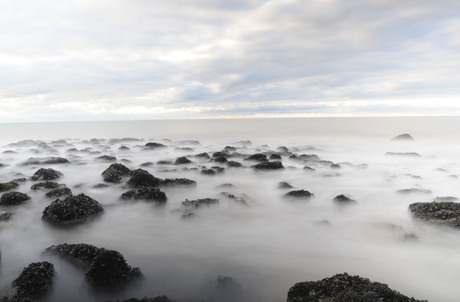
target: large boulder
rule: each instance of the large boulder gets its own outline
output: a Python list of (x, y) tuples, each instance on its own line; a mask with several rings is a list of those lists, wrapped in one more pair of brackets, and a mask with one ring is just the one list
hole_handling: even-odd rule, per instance
[(18, 205), (23, 203), (26, 201), (31, 199), (29, 195), (19, 192), (8, 192), (3, 194), (0, 198), (0, 205), (5, 206), (9, 206)]
[(317, 281), (310, 281), (298, 283), (291, 287), (288, 293), (287, 302), (324, 302), (328, 301), (333, 302), (424, 302), (407, 297), (392, 289), (385, 284), (376, 282), (372, 282), (368, 279), (357, 276), (353, 276), (343, 273)]
[(12, 301), (24, 299), (36, 299), (42, 297), (49, 290), (52, 285), (53, 280), (55, 272), (53, 264), (46, 262), (38, 262), (36, 263), (32, 263), (22, 271), (18, 278), (14, 280), (12, 284), (16, 289), (16, 293), (12, 300)]
[(157, 188), (149, 187), (144, 187), (146, 188), (142, 188), (131, 190), (126, 192), (121, 195), (121, 199), (128, 200), (142, 200), (153, 201), (161, 203), (167, 202), (167, 198), (165, 193), (161, 191)]
[(63, 200), (57, 199), (44, 209), (42, 219), (52, 224), (61, 225), (79, 223), (103, 212), (103, 208), (100, 203), (84, 194), (80, 194), (76, 196), (69, 196)]
[(142, 169), (137, 169), (130, 172), (130, 176), (131, 176), (127, 183), (130, 187), (134, 188), (151, 187), (156, 187), (160, 184), (161, 180), (161, 179), (157, 178), (146, 171)]
[(454, 202), (417, 202), (419, 203), (414, 203), (409, 206), (409, 209), (412, 215), (417, 219), (439, 225), (443, 225), (452, 227), (456, 228), (460, 228), (460, 203)]
[(116, 183), (122, 182), (121, 181), (123, 176), (127, 176), (130, 172), (130, 169), (123, 165), (124, 164), (116, 163), (112, 163), (107, 169), (102, 172), (102, 176), (105, 182)]
[(33, 180), (37, 181), (41, 181), (46, 180), (44, 181), (50, 180), (54, 180), (58, 179), (64, 175), (60, 172), (51, 168), (39, 168), (41, 169), (37, 170), (31, 178)]

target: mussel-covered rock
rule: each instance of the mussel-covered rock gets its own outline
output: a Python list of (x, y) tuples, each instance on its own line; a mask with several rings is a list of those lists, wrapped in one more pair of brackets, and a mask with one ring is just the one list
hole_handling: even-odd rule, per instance
[(60, 186), (50, 191), (45, 194), (45, 197), (52, 199), (66, 196), (71, 195), (72, 195), (72, 190), (65, 186)]
[(34, 190), (50, 191), (57, 188), (65, 186), (66, 185), (56, 183), (56, 182), (47, 181), (45, 182), (40, 182), (35, 184), (31, 186), (31, 189)]
[(298, 283), (291, 287), (288, 293), (287, 302), (324, 302), (328, 301), (335, 302), (376, 302), (380, 301), (385, 302), (424, 302), (407, 297), (392, 289), (385, 284), (376, 282), (372, 282), (368, 279), (357, 276), (353, 276), (343, 273), (317, 281), (310, 281)]
[(192, 187), (196, 186), (196, 181), (190, 179), (184, 178), (177, 178), (173, 179), (161, 179), (158, 185), (162, 187)]
[(141, 188), (132, 190), (126, 192), (121, 195), (121, 198), (125, 200), (142, 200), (153, 201), (162, 203), (167, 201), (167, 199), (166, 194), (157, 188), (149, 187), (143, 187), (145, 188)]
[(123, 176), (127, 176), (130, 172), (130, 169), (123, 165), (124, 164), (116, 163), (112, 163), (107, 169), (102, 172), (102, 176), (105, 182), (116, 183), (122, 182), (121, 181)]
[(293, 190), (283, 195), (283, 197), (287, 198), (304, 199), (308, 199), (315, 195), (306, 190)]
[(68, 196), (63, 200), (57, 199), (44, 209), (42, 219), (50, 223), (60, 225), (78, 223), (86, 220), (91, 217), (103, 212), (103, 208), (100, 203), (84, 194), (80, 194), (75, 196)]
[(197, 209), (205, 206), (209, 206), (219, 204), (219, 199), (208, 198), (204, 198), (202, 199), (190, 200), (186, 199), (183, 203), (182, 201), (182, 207), (190, 209)]
[(33, 180), (37, 181), (50, 180), (54, 180), (58, 179), (64, 175), (60, 172), (51, 168), (41, 168), (35, 172), (31, 178)]
[(19, 186), (17, 182), (11, 181), (8, 182), (0, 183), (0, 192), (4, 192), (17, 188)]
[(28, 298), (33, 299), (40, 298), (51, 288), (55, 272), (54, 267), (51, 263), (47, 262), (39, 262), (35, 263), (32, 263), (22, 271), (18, 278), (13, 281), (12, 285), (16, 288), (16, 292), (14, 297), (13, 297), (12, 301), (24, 299)]
[(283, 164), (279, 161), (274, 161), (270, 162), (269, 161), (265, 162), (262, 162), (253, 166), (255, 169), (260, 170), (271, 170), (284, 169), (284, 168)]
[(409, 210), (414, 217), (420, 220), (428, 222), (439, 225), (443, 225), (450, 226), (456, 228), (460, 228), (460, 203), (454, 202), (417, 202), (419, 203), (414, 203), (409, 206)]
[(157, 187), (160, 183), (161, 179), (155, 177), (145, 170), (141, 169), (137, 169), (130, 172), (130, 176), (131, 176), (127, 183), (130, 187), (136, 188), (147, 187)]
[(68, 159), (60, 157), (48, 157), (46, 158), (30, 158), (26, 161), (21, 164), (26, 165), (45, 165), (62, 164), (66, 164), (70, 163)]
[(53, 245), (47, 248), (44, 252), (45, 254), (62, 257), (79, 266), (88, 267), (92, 262), (101, 249), (93, 245), (85, 244), (69, 244), (65, 243), (58, 245)]
[(23, 203), (26, 201), (31, 199), (29, 195), (19, 192), (8, 192), (3, 194), (0, 198), (0, 205), (5, 206), (9, 206), (18, 205)]
[(101, 162), (116, 162), (117, 160), (118, 159), (114, 156), (108, 155), (103, 155), (98, 157), (94, 160)]

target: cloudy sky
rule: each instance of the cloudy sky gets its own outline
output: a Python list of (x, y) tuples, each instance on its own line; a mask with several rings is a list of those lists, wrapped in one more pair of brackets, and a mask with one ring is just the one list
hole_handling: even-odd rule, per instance
[(0, 0), (0, 122), (84, 120), (145, 119), (232, 117), (404, 115), (460, 115), (460, 0), (206, 0), (22, 0), (18, 1)]

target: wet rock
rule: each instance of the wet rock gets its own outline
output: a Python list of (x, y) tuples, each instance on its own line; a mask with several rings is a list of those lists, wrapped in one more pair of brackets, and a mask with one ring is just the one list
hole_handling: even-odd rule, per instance
[(59, 245), (53, 245), (47, 248), (44, 252), (44, 254), (63, 257), (68, 260), (72, 263), (78, 266), (87, 267), (91, 264), (100, 251), (100, 249), (92, 245), (86, 244), (68, 244), (64, 243)]
[(394, 290), (389, 288), (386, 284), (376, 282), (372, 282), (368, 279), (357, 276), (353, 276), (343, 273), (317, 281), (310, 281), (298, 283), (291, 287), (288, 293), (287, 302), (380, 302), (424, 302), (405, 296)]
[(229, 152), (225, 151), (217, 151), (219, 152), (214, 152), (212, 155), (213, 158), (223, 157), (227, 157), (229, 154)]
[(60, 187), (54, 189), (50, 191), (45, 194), (45, 197), (52, 199), (56, 198), (63, 197), (70, 195), (72, 195), (72, 190), (64, 186), (60, 186)]
[(46, 158), (30, 158), (26, 161), (21, 164), (24, 165), (43, 165), (62, 164), (66, 164), (70, 163), (68, 159), (59, 157), (48, 157)]
[(456, 228), (460, 228), (460, 203), (452, 202), (419, 202), (417, 203), (410, 204), (409, 209), (414, 218), (418, 219), (422, 221), (433, 223), (433, 224), (449, 226)]
[(144, 149), (156, 150), (157, 149), (167, 148), (167, 146), (163, 144), (154, 142), (150, 142), (145, 144)]
[(159, 181), (158, 186), (165, 187), (195, 187), (196, 185), (196, 181), (190, 179), (184, 178), (178, 178), (174, 179), (164, 179)]
[(432, 192), (431, 190), (415, 188), (408, 188), (410, 189), (405, 189), (397, 190), (396, 192), (400, 194), (431, 194)]
[(243, 197), (238, 197), (233, 194), (226, 192), (222, 192), (218, 195), (225, 198), (226, 198), (239, 204), (247, 206), (249, 205), (245, 198)]
[(31, 187), (32, 190), (36, 190), (49, 191), (60, 187), (64, 187), (66, 185), (56, 183), (56, 182), (47, 181), (45, 182), (40, 182), (33, 185)]
[(264, 162), (257, 164), (254, 166), (253, 167), (258, 170), (271, 170), (284, 169), (284, 167), (280, 161), (276, 161), (270, 162), (266, 161), (268, 162)]
[(415, 152), (388, 152), (384, 155), (389, 156), (394, 156), (411, 157), (421, 157), (421, 155), (419, 153)]
[(211, 159), (211, 158), (208, 153), (202, 152), (204, 153), (201, 153), (194, 155), (194, 157), (206, 159)]
[(228, 161), (228, 159), (227, 158), (223, 156), (218, 156), (220, 157), (216, 157), (212, 159), (214, 162), (219, 163), (227, 163)]
[(101, 249), (94, 259), (90, 266), (88, 271), (85, 276), (85, 279), (88, 283), (97, 288), (113, 288), (125, 285), (130, 282), (137, 280), (142, 279), (142, 274), (139, 268), (133, 268), (128, 265), (122, 254), (116, 251)]
[(235, 290), (240, 288), (241, 286), (238, 282), (231, 277), (227, 276), (220, 276), (220, 274), (217, 278), (216, 283), (216, 287), (219, 289), (226, 289)]
[(197, 209), (206, 206), (216, 205), (219, 204), (219, 199), (207, 198), (202, 199), (190, 200), (187, 199), (181, 204), (183, 208), (193, 209)]
[(331, 167), (329, 168), (334, 169), (341, 169), (341, 166), (338, 164), (333, 164), (329, 166)]
[(58, 179), (64, 175), (60, 172), (51, 168), (41, 168), (35, 172), (31, 178), (33, 180), (37, 181), (50, 180), (54, 180)]
[(294, 188), (293, 186), (286, 182), (279, 182), (278, 184), (278, 188), (281, 189), (287, 189)]
[(142, 169), (137, 169), (130, 172), (130, 176), (131, 176), (127, 183), (130, 187), (134, 188), (151, 187), (156, 187), (160, 185), (161, 179), (155, 177), (148, 172)]
[(118, 159), (114, 156), (107, 155), (103, 155), (98, 157), (94, 160), (101, 162), (116, 162), (117, 160)]
[(41, 262), (31, 263), (28, 267), (24, 268), (18, 278), (13, 281), (12, 285), (16, 288), (16, 292), (14, 296), (10, 301), (23, 301), (23, 299), (35, 299), (40, 298), (46, 294), (52, 286), (55, 273), (54, 267), (51, 263), (44, 261), (46, 262)]
[(255, 153), (257, 154), (254, 154), (246, 158), (245, 159), (245, 160), (261, 162), (265, 162), (269, 160), (267, 159), (266, 155), (259, 153)]
[(434, 202), (454, 202), (459, 200), (459, 198), (451, 196), (446, 196), (440, 197), (438, 196), (433, 199)]
[(279, 160), (283, 159), (281, 157), (281, 155), (277, 154), (271, 154), (269, 158), (271, 160)]
[(156, 163), (159, 165), (171, 165), (174, 163), (171, 161), (165, 160), (161, 160)]
[(413, 141), (414, 139), (410, 134), (404, 133), (406, 134), (401, 134), (391, 139), (392, 140), (398, 140)]
[(216, 187), (217, 188), (233, 188), (236, 186), (230, 183), (225, 183), (223, 184), (222, 184)]
[(308, 171), (312, 171), (310, 172), (317, 171), (313, 168), (308, 166), (304, 166), (303, 169), (303, 170)]
[(3, 206), (10, 206), (19, 205), (25, 202), (26, 201), (31, 199), (29, 195), (19, 192), (8, 192), (3, 194), (0, 198), (0, 205)]
[(14, 213), (8, 212), (4, 212), (6, 213), (1, 213), (0, 216), (0, 222), (4, 222), (8, 221), (12, 218), (13, 214)]
[(354, 200), (342, 194), (341, 194), (337, 196), (332, 200), (338, 204), (343, 205), (347, 204), (351, 204), (356, 203), (356, 200)]
[(104, 183), (99, 183), (97, 184), (92, 186), (93, 189), (99, 189), (108, 188), (109, 186), (108, 184)]
[(242, 164), (238, 162), (234, 161), (229, 161), (226, 163), (228, 167), (242, 167)]
[(192, 161), (185, 157), (180, 157), (175, 160), (174, 165), (177, 165), (188, 164), (192, 163)]
[(225, 169), (224, 167), (216, 166), (212, 166), (211, 169), (212, 169), (217, 173), (222, 173), (226, 170)]
[(207, 175), (212, 176), (216, 174), (216, 172), (212, 169), (202, 169), (200, 173), (204, 175)]
[(320, 157), (315, 154), (301, 154), (298, 158), (303, 161), (310, 162), (315, 162), (320, 161)]
[(156, 188), (148, 187), (128, 191), (124, 193), (121, 195), (121, 199), (128, 200), (142, 200), (153, 201), (163, 203), (167, 201), (167, 198), (165, 193)]
[(122, 181), (123, 176), (127, 176), (130, 172), (130, 169), (123, 165), (124, 164), (117, 163), (113, 163), (105, 170), (101, 174), (105, 182), (114, 183), (118, 183)]
[(140, 167), (150, 167), (154, 165), (154, 163), (152, 162), (145, 162), (141, 164)]
[(15, 181), (12, 181), (8, 182), (0, 183), (0, 192), (4, 192), (17, 188), (19, 186), (18, 183), (14, 182)]
[(304, 199), (308, 199), (314, 196), (315, 195), (306, 190), (293, 190), (283, 195), (283, 197), (287, 198)]
[(52, 224), (60, 225), (80, 223), (90, 218), (103, 212), (103, 208), (100, 203), (83, 193), (75, 196), (68, 196), (63, 200), (57, 199), (44, 209), (42, 219)]

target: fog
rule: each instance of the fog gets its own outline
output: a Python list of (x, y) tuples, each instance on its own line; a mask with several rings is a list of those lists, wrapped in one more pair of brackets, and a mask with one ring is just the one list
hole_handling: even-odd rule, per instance
[[(222, 136), (217, 129), (203, 130), (213, 124), (209, 121), (194, 130), (178, 127), (176, 122), (161, 123), (175, 127), (163, 131), (151, 123), (149, 128), (139, 127), (139, 131), (117, 132), (118, 127), (99, 129), (67, 129), (56, 124), (53, 132), (28, 133), (16, 125), (7, 126), (19, 132), (2, 137), (0, 183), (21, 177), (28, 178), (16, 190), (27, 194), (32, 198), (26, 204), (12, 207), (0, 206), (0, 212), (14, 212), (13, 219), (0, 223), (1, 279), (0, 294), (5, 295), (11, 283), (29, 263), (45, 260), (55, 264), (56, 274), (52, 292), (46, 297), (45, 301), (102, 301), (136, 297), (166, 295), (176, 301), (285, 301), (288, 289), (297, 282), (318, 280), (339, 273), (346, 272), (384, 283), (405, 295), (432, 301), (457, 301), (460, 293), (458, 271), (460, 267), (460, 231), (420, 223), (411, 218), (408, 207), (413, 202), (431, 201), (438, 196), (460, 196), (459, 175), (460, 144), (441, 134), (449, 127), (438, 127), (439, 136), (432, 128), (425, 136), (418, 126), (423, 122), (393, 124), (386, 129), (355, 122), (355, 126), (341, 127), (333, 123), (329, 131), (325, 130), (325, 124), (301, 124), (289, 136), (284, 123), (281, 130), (274, 123), (258, 124), (226, 122)], [(121, 252), (129, 265), (140, 268), (146, 279), (124, 290), (113, 293), (92, 291), (84, 280), (84, 271), (59, 258), (41, 255), (48, 246), (62, 243), (87, 243)], [(33, 172), (42, 167), (52, 167), (65, 175), (56, 182), (66, 184), (74, 194), (84, 193), (100, 202), (105, 210), (101, 216), (84, 223), (63, 228), (50, 225), (41, 219), (43, 209), (53, 201), (44, 197), (44, 192), (31, 190)], [(145, 201), (126, 201), (119, 198), (127, 189), (125, 181), (101, 189), (93, 186), (103, 182), (101, 174), (111, 164), (95, 160), (100, 155), (112, 155), (130, 169), (141, 168), (160, 178), (188, 178), (197, 181), (197, 187), (161, 187), (168, 197), (167, 203), (161, 206)], [(281, 154), (284, 170), (260, 171), (250, 167), (256, 163), (243, 159), (254, 153), (279, 153), (278, 146), (285, 146), (290, 152)], [(244, 164), (239, 169), (193, 156), (200, 153), (221, 151), (227, 146), (232, 146), (243, 156), (230, 159)], [(197, 209), (194, 216), (184, 219), (177, 210), (183, 201), (199, 198), (219, 198), (219, 204)], [(315, 195), (307, 200), (286, 199), (282, 196), (292, 189), (278, 189), (279, 182), (287, 182), (295, 188), (309, 191)], [(21, 165), (29, 158), (44, 158), (48, 156), (60, 156), (68, 159), (70, 164), (48, 165)], [(340, 164), (340, 169), (331, 168), (328, 162), (308, 162), (289, 158), (290, 154), (316, 154), (322, 160)], [(218, 275), (231, 277), (240, 285), (221, 289), (215, 285)], [(158, 164), (160, 160), (173, 161), (180, 156), (187, 156), (193, 163), (184, 165)], [(225, 171), (212, 176), (200, 174), (202, 167), (223, 166)], [(348, 205), (339, 205), (332, 199), (341, 193), (357, 201)], [(391, 137), (411, 131), (415, 141), (394, 141)], [(35, 143), (7, 145), (25, 138), (44, 141), (49, 149)], [(167, 145), (165, 149), (147, 150), (142, 147), (148, 142), (157, 142)], [(247, 206), (221, 196), (223, 191), (245, 199)], [(396, 191), (413, 188), (424, 189), (432, 192), (401, 194)], [(403, 153), (416, 152), (421, 156), (386, 155), (387, 152)], [(128, 136), (139, 140), (109, 140)], [(128, 151), (118, 150), (121, 145), (129, 147)], [(251, 144), (241, 144), (241, 140), (251, 140)], [(307, 164), (315, 171), (303, 169)], [(140, 165), (152, 161), (150, 167)], [(64, 137), (66, 142), (53, 140)], [(233, 187), (218, 187), (231, 183)], [(92, 136), (101, 140), (89, 141)]]

